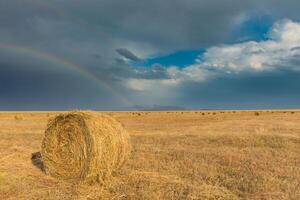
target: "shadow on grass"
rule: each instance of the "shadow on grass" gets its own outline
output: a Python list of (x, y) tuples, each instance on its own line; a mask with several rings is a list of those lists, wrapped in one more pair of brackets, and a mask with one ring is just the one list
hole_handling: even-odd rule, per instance
[(45, 168), (45, 166), (43, 162), (41, 153), (39, 152), (34, 152), (36, 153), (32, 153), (31, 160), (33, 165), (35, 166), (45, 173), (46, 173)]

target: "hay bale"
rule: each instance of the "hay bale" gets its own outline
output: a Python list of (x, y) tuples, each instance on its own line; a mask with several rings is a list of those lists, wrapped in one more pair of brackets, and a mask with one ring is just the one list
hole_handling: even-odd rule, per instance
[(43, 140), (41, 153), (45, 168), (44, 171), (54, 177), (73, 182), (86, 182), (102, 181), (122, 166), (128, 157), (130, 150), (130, 146), (129, 137), (127, 133), (123, 128), (121, 124), (108, 115), (89, 111), (82, 112), (77, 111), (59, 115), (54, 118), (49, 120), (47, 128), (45, 132), (45, 136)]
[(23, 120), (23, 117), (20, 115), (15, 115), (14, 118), (17, 122), (18, 121)]

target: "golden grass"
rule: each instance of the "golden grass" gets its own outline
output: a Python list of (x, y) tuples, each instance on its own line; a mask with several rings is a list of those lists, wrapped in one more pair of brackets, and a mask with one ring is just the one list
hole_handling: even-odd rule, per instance
[[(284, 111), (237, 111), (165, 112), (137, 112), (133, 113), (121, 112), (108, 113), (118, 119), (129, 133), (132, 140), (132, 153), (128, 161), (118, 173), (101, 185), (89, 185), (74, 184), (58, 180), (44, 174), (31, 163), (30, 157), (32, 152), (39, 151), (49, 113), (16, 113), (24, 119), (20, 121), (13, 120), (15, 113), (0, 113), (0, 199), (205, 199), (252, 199), (256, 200), (261, 199), (269, 200), (277, 199), (296, 200), (300, 199), (300, 122), (300, 112), (296, 110), (286, 110)], [(255, 112), (259, 112), (259, 116), (255, 116)]]

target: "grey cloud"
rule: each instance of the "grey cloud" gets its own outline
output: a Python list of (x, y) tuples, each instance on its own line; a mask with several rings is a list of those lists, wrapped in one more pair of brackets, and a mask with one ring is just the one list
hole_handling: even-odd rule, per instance
[(295, 0), (282, 1), (278, 0), (262, 0), (246, 1), (229, 0), (219, 1), (215, 0), (211, 1), (207, 0), (202, 1), (192, 0), (183, 1), (179, 0), (164, 0), (142, 1), (128, 0), (124, 1), (114, 0), (108, 2), (92, 0), (83, 3), (79, 0), (73, 1), (65, 1), (59, 5), (71, 13), (82, 13), (82, 20), (94, 26), (96, 30), (104, 30), (113, 36), (139, 43), (149, 43), (156, 46), (164, 50), (170, 50), (178, 48), (204, 47), (222, 41), (227, 38), (232, 27), (238, 23), (238, 19), (245, 15), (261, 12), (279, 17), (299, 18), (297, 9), (300, 5), (299, 1)]
[(118, 48), (120, 49), (116, 49), (117, 53), (118, 53), (122, 56), (132, 61), (138, 62), (136, 61), (140, 61), (142, 60), (129, 50), (125, 48)]
[(178, 105), (188, 105), (193, 108), (230, 109), (238, 109), (281, 108), (296, 108), (300, 106), (300, 96), (298, 92), (300, 83), (300, 72), (285, 71), (280, 73), (274, 72), (264, 74), (252, 73), (246, 73), (242, 75), (229, 75), (212, 79), (202, 84), (189, 82), (182, 84), (178, 90), (182, 91), (181, 93), (173, 104)]
[(155, 64), (153, 65), (152, 66), (152, 70), (155, 71), (160, 72), (164, 72), (165, 70), (165, 68), (160, 64)]
[(294, 47), (290, 50), (293, 51), (299, 51), (300, 49), (300, 47)]
[(115, 104), (115, 106), (120, 105), (125, 103), (120, 100), (112, 93), (104, 87), (96, 84), (92, 81), (80, 76), (79, 74), (62, 72), (49, 70), (33, 69), (29, 66), (18, 67), (7, 63), (0, 63), (0, 90), (1, 94), (0, 103), (0, 109), (5, 110), (9, 109), (14, 110), (32, 110), (49, 109), (53, 110), (68, 109), (77, 109), (81, 108), (90, 109), (105, 109), (114, 108), (110, 105)]
[[(168, 78), (164, 68), (160, 66), (154, 66), (149, 68), (137, 67), (132, 67), (118, 58), (115, 51), (120, 47), (131, 51), (123, 52), (123, 56), (133, 60), (139, 59), (131, 52), (136, 52), (139, 56), (153, 54), (173, 52), (179, 49), (207, 47), (221, 43), (226, 43), (233, 28), (239, 25), (243, 18), (261, 12), (272, 16), (274, 20), (284, 17), (296, 20), (300, 18), (299, 11), (300, 1), (296, 0), (257, 0), (249, 1), (227, 0), (222, 1), (216, 0), (186, 0), (156, 0), (150, 1), (122, 0), (63, 0), (44, 1), (32, 0), (10, 0), (0, 2), (0, 46), (3, 44), (35, 49), (42, 54), (47, 54), (76, 65), (86, 70), (112, 87), (118, 93), (134, 102), (138, 101), (142, 102), (146, 99), (153, 104), (160, 104), (160, 101), (171, 99), (157, 98), (158, 94), (141, 96), (123, 86), (123, 81), (129, 78), (162, 79)], [(50, 61), (43, 61), (38, 56), (34, 57), (23, 51), (16, 53), (6, 49), (1, 49), (0, 55), (1, 81), (1, 105), (5, 105), (11, 102), (10, 106), (25, 106), (20, 98), (23, 91), (32, 91), (28, 94), (35, 98), (26, 97), (29, 107), (36, 105), (41, 106), (54, 106), (60, 104), (64, 107), (68, 107), (69, 103), (83, 107), (87, 105), (93, 105), (100, 108), (111, 106), (116, 107), (123, 104), (107, 90), (95, 91), (95, 85), (79, 77), (64, 86), (64, 77), (70, 76), (70, 72), (63, 68), (56, 69), (58, 64)], [(193, 99), (194, 95), (185, 93), (186, 88), (180, 88), (171, 94), (186, 95)], [(34, 82), (30, 82), (29, 72), (23, 69), (27, 69), (34, 74)], [(47, 62), (46, 72), (39, 68)], [(20, 89), (15, 87), (19, 84), (28, 87)], [(24, 74), (25, 78), (19, 77), (13, 74)], [(38, 79), (38, 74), (42, 74), (43, 80)], [(55, 75), (59, 79), (54, 81)], [(40, 87), (36, 82), (41, 82)], [(9, 66), (10, 70), (4, 68)], [(54, 70), (56, 74), (51, 75)], [(51, 81), (42, 81), (51, 79)]]

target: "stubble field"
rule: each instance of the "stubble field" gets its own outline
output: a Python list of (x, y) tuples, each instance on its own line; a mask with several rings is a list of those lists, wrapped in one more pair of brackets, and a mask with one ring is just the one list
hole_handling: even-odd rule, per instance
[(203, 111), (143, 112), (107, 112), (122, 123), (131, 136), (132, 148), (131, 157), (119, 173), (101, 185), (76, 185), (57, 180), (46, 175), (31, 163), (31, 154), (40, 150), (45, 127), (49, 118), (58, 114), (54, 112), (0, 112), (0, 199), (125, 199), (202, 199), (217, 200), (252, 199), (270, 200), (277, 199), (296, 200), (300, 199), (300, 111), (293, 110), (268, 111)]

